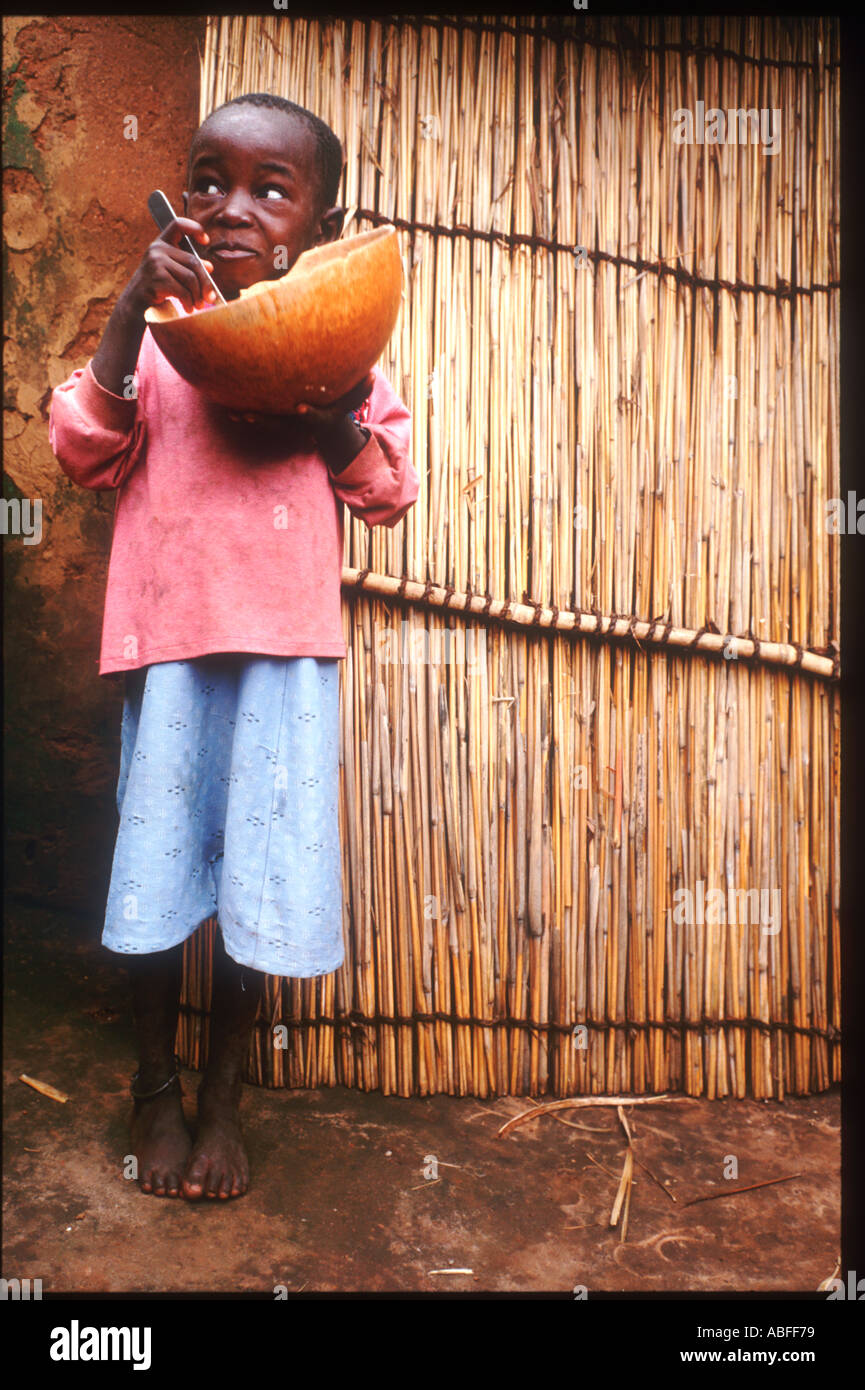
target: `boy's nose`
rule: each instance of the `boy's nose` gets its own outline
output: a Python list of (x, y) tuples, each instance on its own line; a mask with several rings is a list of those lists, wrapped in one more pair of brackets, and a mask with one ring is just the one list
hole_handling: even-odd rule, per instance
[(243, 193), (232, 192), (215, 212), (213, 220), (229, 225), (250, 224), (252, 220), (250, 205), (250, 201)]

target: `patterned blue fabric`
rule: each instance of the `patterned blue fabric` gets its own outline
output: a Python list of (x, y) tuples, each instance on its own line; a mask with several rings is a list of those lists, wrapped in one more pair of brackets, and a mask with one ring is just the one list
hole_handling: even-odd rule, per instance
[(102, 941), (110, 950), (138, 955), (165, 950), (189, 938), (206, 918), (217, 915), (227, 953), (238, 963), (276, 976), (309, 977), (329, 973), (343, 964), (342, 885), (338, 814), (339, 778), (338, 659), (222, 654), (152, 665), (126, 674), (117, 801), (120, 817)]

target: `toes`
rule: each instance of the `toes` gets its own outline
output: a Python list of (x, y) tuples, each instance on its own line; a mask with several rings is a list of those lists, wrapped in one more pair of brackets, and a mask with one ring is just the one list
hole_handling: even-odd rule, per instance
[(171, 1176), (163, 1172), (156, 1172), (154, 1176), (153, 1185), (153, 1194), (161, 1197), (169, 1194), (172, 1179)]
[(166, 1175), (158, 1170), (149, 1170), (139, 1181), (140, 1190), (145, 1194), (159, 1196), (176, 1195), (177, 1179), (174, 1175)]
[(181, 1184), (183, 1196), (194, 1201), (201, 1198), (213, 1201), (222, 1201), (243, 1195), (249, 1186), (248, 1166), (242, 1153), (234, 1152), (236, 1145), (215, 1146), (199, 1149), (197, 1156), (188, 1163)]
[(191, 1163), (187, 1168), (182, 1183), (182, 1188), (184, 1196), (194, 1201), (203, 1195), (208, 1178), (209, 1164), (205, 1158), (200, 1158), (195, 1162)]
[(141, 1190), (148, 1194), (153, 1192), (154, 1188), (158, 1183), (159, 1175), (157, 1170), (153, 1166), (142, 1167), (139, 1175), (138, 1184)]
[(207, 1185), (206, 1196), (226, 1200), (244, 1195), (248, 1186), (248, 1178), (243, 1172), (236, 1169), (232, 1169), (223, 1173), (220, 1181), (217, 1173), (213, 1174), (212, 1179)]
[(206, 1186), (206, 1196), (210, 1199), (216, 1199), (219, 1195), (221, 1184), (221, 1179), (220, 1170), (211, 1168)]

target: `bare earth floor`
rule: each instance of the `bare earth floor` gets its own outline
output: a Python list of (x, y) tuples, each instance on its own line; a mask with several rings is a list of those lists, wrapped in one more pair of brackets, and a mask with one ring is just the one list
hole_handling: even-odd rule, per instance
[[(637, 1167), (625, 1243), (608, 1224), (625, 1153), (624, 1133), (614, 1110), (566, 1111), (563, 1123), (548, 1114), (497, 1138), (504, 1120), (529, 1108), (527, 1098), (400, 1098), (339, 1088), (300, 1092), (244, 1087), (243, 1118), (252, 1167), (252, 1188), (242, 1200), (193, 1204), (146, 1196), (123, 1173), (135, 1053), (125, 971), (98, 943), (98, 929), (70, 916), (19, 905), (7, 913), (4, 1061), (5, 1100), (2, 1273), (6, 1278), (41, 1278), (45, 1292), (272, 1291), (543, 1291), (731, 1291), (812, 1290), (835, 1269), (840, 1243), (840, 1096), (838, 1090), (779, 1102), (675, 1100), (627, 1110), (637, 1155), (659, 1182)], [(686, 1207), (688, 1199), (793, 1174), (796, 1180)], [(23, 1072), (68, 1093), (68, 1104), (57, 1103), (18, 1081)], [(194, 1117), (195, 1073), (183, 1072), (186, 1115)], [(439, 1162), (437, 1182), (424, 1176), (430, 1154)], [(735, 1180), (723, 1176), (728, 1154), (739, 1162)], [(447, 1268), (469, 1268), (470, 1274), (432, 1274)]]

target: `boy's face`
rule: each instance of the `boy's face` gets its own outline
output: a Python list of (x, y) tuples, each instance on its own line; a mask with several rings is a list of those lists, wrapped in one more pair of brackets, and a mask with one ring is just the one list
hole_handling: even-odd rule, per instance
[(321, 209), (314, 136), (305, 124), (287, 113), (267, 108), (239, 105), (213, 116), (192, 144), (189, 176), (190, 188), (183, 195), (184, 215), (199, 222), (211, 239), (207, 246), (198, 245), (199, 254), (213, 264), (213, 278), (227, 300), (237, 299), (240, 288), (284, 275), (306, 248), (337, 239), (342, 229), (343, 209)]

